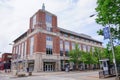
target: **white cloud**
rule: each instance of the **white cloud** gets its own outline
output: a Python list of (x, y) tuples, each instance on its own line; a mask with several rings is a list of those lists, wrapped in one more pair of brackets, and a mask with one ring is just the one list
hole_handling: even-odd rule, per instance
[(54, 14), (58, 16), (58, 26), (63, 28), (71, 30), (76, 32), (88, 34), (94, 38), (98, 40), (102, 40), (102, 38), (98, 36), (99, 37), (94, 37), (98, 35), (97, 34), (96, 31), (101, 27), (97, 27), (100, 26), (96, 24), (94, 20), (94, 18), (90, 18), (89, 16), (94, 13), (95, 13), (96, 1), (98, 0), (1, 0), (0, 3), (0, 29), (1, 27), (0, 36), (1, 37), (0, 44), (0, 52), (11, 52), (11, 47), (7, 45), (10, 43), (16, 38), (23, 33), (29, 28), (29, 18), (39, 9), (41, 9), (42, 5), (42, 3), (45, 3), (46, 9), (48, 11), (49, 11)]

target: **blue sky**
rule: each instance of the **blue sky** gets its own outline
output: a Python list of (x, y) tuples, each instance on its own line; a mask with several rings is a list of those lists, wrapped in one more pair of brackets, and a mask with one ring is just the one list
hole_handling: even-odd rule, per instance
[(96, 1), (98, 0), (0, 0), (0, 29), (1, 27), (0, 36), (1, 40), (0, 41), (0, 52), (4, 53), (5, 52), (11, 52), (12, 46), (8, 45), (10, 43), (19, 36), (26, 31), (29, 27), (29, 20), (32, 15), (42, 7), (42, 3), (45, 3), (45, 9), (50, 12), (56, 15), (57, 15), (58, 19), (58, 27), (59, 27), (70, 30), (75, 32), (82, 33), (92, 36), (93, 38), (103, 42), (104, 41), (102, 36), (98, 36), (96, 32), (101, 28), (102, 28), (101, 26), (95, 23), (95, 17), (90, 18), (89, 16), (92, 14), (96, 13), (95, 10), (96, 5), (97, 7)]

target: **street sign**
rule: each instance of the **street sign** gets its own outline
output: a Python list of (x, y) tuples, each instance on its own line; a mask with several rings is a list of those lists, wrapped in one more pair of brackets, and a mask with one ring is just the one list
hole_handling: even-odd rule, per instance
[(109, 27), (105, 27), (104, 29), (103, 27), (103, 31), (104, 39), (110, 39), (110, 32)]

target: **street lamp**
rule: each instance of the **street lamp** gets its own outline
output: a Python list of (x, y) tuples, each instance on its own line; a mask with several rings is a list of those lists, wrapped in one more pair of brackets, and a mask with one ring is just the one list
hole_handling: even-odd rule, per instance
[[(116, 61), (115, 56), (113, 45), (113, 40), (110, 29), (111, 27), (110, 28), (110, 23), (108, 23), (108, 27), (109, 31), (108, 29), (109, 33), (106, 33), (110, 35), (109, 36), (111, 46), (113, 57), (113, 61), (115, 69), (116, 77), (117, 80), (119, 80), (117, 69)], [(92, 17), (96, 15), (97, 14), (94, 14), (90, 15), (90, 17)]]

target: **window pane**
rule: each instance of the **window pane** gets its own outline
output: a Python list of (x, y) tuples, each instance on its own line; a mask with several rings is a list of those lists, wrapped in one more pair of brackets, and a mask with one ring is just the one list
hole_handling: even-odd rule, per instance
[(85, 51), (87, 51), (86, 47), (87, 49), (86, 45), (83, 45), (83, 51), (87, 52)]
[(26, 59), (26, 51), (27, 47), (26, 49), (27, 45), (27, 42), (25, 42), (24, 48), (25, 46), (24, 51), (24, 56)]
[(46, 14), (46, 23), (52, 23), (52, 16), (48, 14)]
[(36, 23), (36, 16), (37, 15), (33, 16), (33, 24), (32, 29), (33, 29)]
[(30, 38), (30, 55), (32, 55), (34, 50), (34, 37)]
[(72, 43), (72, 49), (75, 49), (75, 43)]
[(47, 36), (46, 39), (46, 41), (52, 41), (52, 37), (51, 36)]
[(50, 27), (46, 27), (46, 30), (52, 32), (52, 28)]

